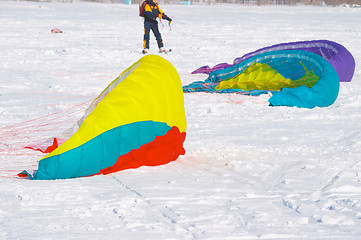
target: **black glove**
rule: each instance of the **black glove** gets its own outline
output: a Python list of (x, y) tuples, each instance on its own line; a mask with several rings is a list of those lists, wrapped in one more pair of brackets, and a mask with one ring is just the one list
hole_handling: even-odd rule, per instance
[(169, 23), (173, 22), (171, 21), (173, 20), (166, 15), (163, 15), (163, 19), (167, 20), (168, 22), (169, 20)]

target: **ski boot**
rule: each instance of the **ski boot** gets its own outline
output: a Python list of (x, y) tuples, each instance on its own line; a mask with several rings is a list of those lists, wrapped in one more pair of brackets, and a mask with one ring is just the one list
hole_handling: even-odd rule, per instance
[(144, 48), (146, 49), (143, 49), (142, 53), (144, 54), (148, 54), (149, 50), (150, 49)]

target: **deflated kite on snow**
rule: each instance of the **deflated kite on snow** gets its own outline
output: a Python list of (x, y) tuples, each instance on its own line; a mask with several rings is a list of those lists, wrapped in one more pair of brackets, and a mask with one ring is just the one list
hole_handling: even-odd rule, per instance
[(236, 59), (232, 65), (224, 63), (216, 65), (214, 68), (202, 67), (192, 73), (206, 73), (210, 75), (207, 80), (203, 82), (195, 82), (187, 86), (183, 87), (184, 92), (198, 92), (202, 91), (209, 92), (225, 93), (234, 92), (251, 95), (257, 95), (271, 91), (273, 95), (269, 100), (270, 104), (276, 106), (282, 105), (287, 106), (293, 106), (310, 108), (317, 107), (323, 107), (331, 105), (337, 98), (339, 89), (339, 81), (343, 81), (348, 82), (352, 79), (355, 67), (355, 63), (353, 58), (349, 51), (341, 45), (334, 42), (324, 40), (314, 41), (297, 42), (280, 44), (260, 49)]
[(355, 61), (353, 57), (349, 51), (342, 45), (332, 41), (326, 40), (315, 40), (311, 41), (304, 41), (284, 43), (279, 44), (266, 47), (250, 53), (248, 53), (241, 57), (235, 59), (232, 64), (222, 63), (218, 64), (212, 68), (208, 66), (204, 66), (192, 72), (192, 74), (201, 73), (208, 74), (213, 71), (230, 67), (247, 59), (256, 55), (266, 52), (282, 50), (302, 50), (312, 52), (317, 54), (322, 57), (330, 63), (335, 69), (339, 76), (341, 82), (350, 82), (353, 76), (355, 68)]
[(111, 173), (117, 171), (130, 168), (136, 168), (144, 165), (149, 166), (161, 165), (177, 159), (179, 155), (186, 153), (183, 147), (186, 133), (186, 121), (182, 88), (179, 76), (175, 68), (167, 60), (155, 55), (149, 55), (144, 57), (127, 69), (106, 88), (93, 102), (85, 114), (78, 130), (66, 141), (39, 161), (38, 169), (32, 179), (61, 179)]

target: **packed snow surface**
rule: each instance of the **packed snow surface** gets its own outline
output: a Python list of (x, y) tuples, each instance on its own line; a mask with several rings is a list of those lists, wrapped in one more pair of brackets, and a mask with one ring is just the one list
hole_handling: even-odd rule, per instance
[[(253, 97), (230, 94), (189, 93), (184, 95), (188, 126), (185, 144), (186, 154), (170, 164), (157, 167), (143, 167), (107, 175), (66, 180), (34, 181), (16, 178), (16, 174), (24, 169), (35, 170), (42, 153), (23, 148), (28, 145), (39, 143), (62, 133), (78, 120), (91, 102), (112, 80), (142, 56), (143, 21), (138, 15), (138, 5), (87, 3), (49, 3), (0, 1), (0, 239), (282, 239), (359, 239), (361, 235), (361, 96), (361, 9), (344, 7), (203, 5), (161, 5), (162, 10), (174, 20), (170, 28), (165, 20), (159, 25), (166, 47), (172, 49), (171, 54), (161, 55), (174, 65), (180, 75), (183, 85), (206, 79), (206, 75), (190, 75), (192, 71), (203, 65), (213, 66), (222, 62), (231, 63), (234, 59), (257, 49), (282, 42), (323, 39), (334, 41), (344, 45), (354, 56), (357, 70), (351, 83), (342, 83), (337, 101), (331, 107), (308, 109), (281, 107), (269, 107), (267, 103), (268, 96)], [(155, 39), (151, 34), (151, 53), (158, 54)], [(60, 28), (63, 33), (50, 33), (53, 28)]]

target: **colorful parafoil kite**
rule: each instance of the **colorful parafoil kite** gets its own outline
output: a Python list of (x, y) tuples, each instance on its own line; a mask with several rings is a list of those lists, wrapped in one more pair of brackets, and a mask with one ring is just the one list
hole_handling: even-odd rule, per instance
[(184, 154), (183, 144), (186, 134), (186, 123), (183, 94), (180, 78), (176, 70), (169, 62), (157, 55), (149, 55), (142, 58), (126, 70), (117, 78), (94, 100), (81, 120), (79, 129), (66, 141), (39, 161), (38, 169), (31, 178), (40, 180), (51, 179), (62, 179), (110, 173), (129, 168), (136, 168), (144, 165), (149, 166), (161, 165), (177, 159), (179, 155)]
[(313, 41), (297, 42), (280, 44), (260, 49), (254, 52), (246, 54), (242, 57), (235, 59), (233, 64), (221, 63), (212, 68), (205, 66), (198, 69), (192, 73), (205, 73), (210, 75), (205, 82), (199, 81), (183, 87), (184, 92), (196, 92), (203, 91), (208, 92), (227, 93), (234, 92), (251, 95), (257, 95), (271, 91), (273, 96), (269, 99), (270, 105), (277, 106), (293, 106), (309, 108), (318, 107), (325, 107), (330, 105), (337, 99), (339, 88), (339, 82), (350, 82), (353, 76), (355, 67), (355, 62), (350, 52), (340, 44), (331, 41), (323, 40)]

